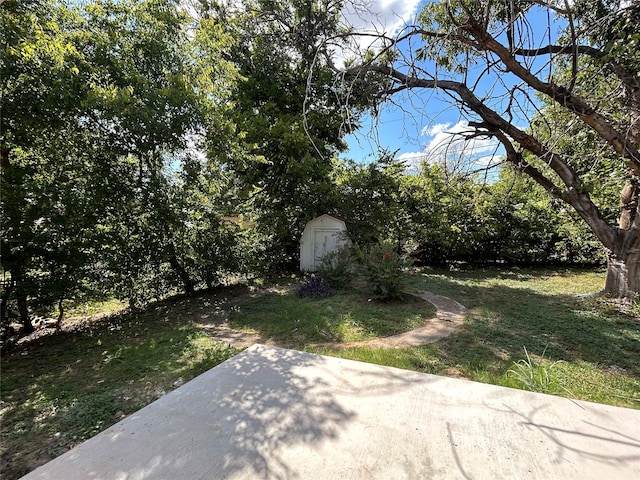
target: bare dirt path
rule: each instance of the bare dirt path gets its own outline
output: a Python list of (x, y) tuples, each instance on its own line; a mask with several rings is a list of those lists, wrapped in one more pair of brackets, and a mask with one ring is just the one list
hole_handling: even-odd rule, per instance
[(196, 320), (197, 326), (219, 341), (237, 348), (246, 348), (254, 344), (259, 343), (276, 347), (277, 343), (263, 337), (258, 334), (236, 330), (229, 326), (228, 321), (229, 314), (240, 305), (249, 300), (258, 297), (267, 293), (288, 292), (297, 288), (298, 284), (287, 284), (285, 285), (278, 285), (264, 289), (252, 288), (245, 293), (220, 297), (216, 298), (215, 305), (210, 305)]

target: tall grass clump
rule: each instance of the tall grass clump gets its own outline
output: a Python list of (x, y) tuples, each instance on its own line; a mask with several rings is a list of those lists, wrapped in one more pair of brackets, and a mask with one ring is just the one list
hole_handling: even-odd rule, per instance
[[(555, 394), (562, 390), (567, 390), (560, 385), (555, 372), (555, 367), (560, 362), (554, 362), (545, 366), (544, 362), (537, 363), (532, 359), (525, 346), (524, 348), (525, 358), (513, 363), (512, 367), (507, 370), (506, 375), (515, 381), (516, 386), (525, 390), (540, 393)], [(543, 358), (545, 352), (542, 353)]]

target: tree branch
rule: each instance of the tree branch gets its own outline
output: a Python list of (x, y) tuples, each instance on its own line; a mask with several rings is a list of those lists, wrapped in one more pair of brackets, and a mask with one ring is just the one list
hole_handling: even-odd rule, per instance
[(640, 151), (601, 114), (579, 97), (573, 94), (566, 88), (551, 82), (544, 82), (537, 77), (529, 70), (521, 65), (505, 47), (487, 32), (482, 29), (475, 19), (470, 16), (460, 27), (475, 37), (483, 50), (489, 50), (499, 57), (504, 65), (514, 74), (535, 90), (548, 96), (580, 118), (610, 144), (617, 153), (629, 161), (629, 167), (640, 177)]
[(604, 62), (632, 94), (634, 102), (640, 106), (640, 78), (629, 72), (612, 59), (608, 59), (606, 54), (600, 50), (593, 47), (582, 45), (569, 45), (565, 46), (559, 45), (548, 45), (534, 49), (516, 49), (512, 52), (514, 56), (532, 57), (545, 55), (558, 54), (566, 55), (572, 54), (574, 49), (577, 54), (583, 54)]
[(482, 118), (482, 126), (506, 146), (505, 141), (510, 137), (522, 147), (547, 163), (560, 178), (566, 187), (562, 192), (539, 171), (522, 159), (512, 147), (506, 151), (512, 156), (509, 160), (555, 196), (561, 198), (573, 207), (598, 235), (606, 248), (613, 248), (616, 234), (614, 229), (608, 225), (588, 194), (582, 191), (581, 181), (576, 171), (567, 164), (562, 157), (548, 148), (534, 137), (513, 125), (481, 101), (465, 84), (453, 81), (421, 78), (409, 76), (387, 65), (373, 65), (369, 64), (349, 68), (344, 72), (348, 75), (364, 76), (368, 73), (378, 73), (386, 76), (394, 81), (395, 85), (386, 90), (386, 94), (415, 88), (438, 89), (455, 93), (460, 103), (469, 108)]

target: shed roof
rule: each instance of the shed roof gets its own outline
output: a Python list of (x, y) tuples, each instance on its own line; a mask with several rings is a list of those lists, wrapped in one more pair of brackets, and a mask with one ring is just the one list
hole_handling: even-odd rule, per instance
[(309, 221), (306, 225), (308, 226), (323, 220), (328, 219), (336, 220), (346, 226), (346, 221), (344, 218), (334, 215), (327, 214), (323, 214)]

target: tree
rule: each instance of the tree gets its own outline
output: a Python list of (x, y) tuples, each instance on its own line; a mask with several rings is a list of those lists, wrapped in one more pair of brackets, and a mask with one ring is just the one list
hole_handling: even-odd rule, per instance
[(256, 252), (271, 269), (289, 268), (297, 264), (300, 235), (307, 221), (332, 209), (334, 195), (330, 176), (334, 155), (345, 147), (342, 141), (340, 106), (335, 100), (331, 72), (318, 55), (319, 40), (335, 30), (340, 12), (340, 2), (328, 2), (313, 0), (292, 0), (284, 2), (257, 0), (243, 3), (241, 7), (212, 7), (202, 13), (217, 18), (235, 40), (227, 52), (228, 57), (237, 67), (242, 80), (238, 83), (233, 97), (234, 109), (230, 114), (235, 122), (235, 128), (244, 145), (243, 152), (231, 151), (226, 158), (216, 155), (221, 167), (235, 173), (238, 196), (238, 211), (251, 218), (258, 238)]
[(381, 152), (377, 161), (364, 165), (349, 161), (336, 163), (333, 174), (337, 195), (335, 213), (346, 218), (348, 223), (349, 237), (353, 242), (361, 246), (390, 240), (397, 245), (407, 238), (406, 231), (407, 224), (405, 202), (402, 185), (404, 174), (404, 167), (393, 160), (392, 156), (386, 152)]
[(419, 175), (406, 177), (403, 188), (406, 201), (405, 206), (409, 219), (409, 236), (415, 243), (418, 249), (412, 254), (416, 260), (423, 263), (439, 264), (451, 261), (464, 261), (485, 262), (490, 260), (482, 250), (488, 239), (485, 235), (487, 218), (479, 217), (476, 204), (482, 203), (483, 193), (480, 185), (474, 178), (459, 174), (452, 175), (441, 165), (423, 166)]
[(0, 9), (0, 16), (6, 43), (1, 53), (2, 69), (2, 115), (0, 119), (0, 149), (2, 160), (2, 227), (1, 247), (3, 268), (10, 273), (21, 321), (26, 332), (33, 328), (29, 318), (29, 297), (58, 301), (78, 288), (90, 235), (89, 228), (93, 220), (92, 207), (96, 206), (92, 183), (85, 174), (88, 167), (77, 155), (85, 159), (97, 150), (88, 141), (89, 135), (74, 128), (80, 109), (77, 103), (86, 97), (86, 89), (78, 76), (81, 59), (63, 26), (76, 20), (68, 10), (40, 1), (26, 2), (5, 2)]
[[(206, 197), (218, 178), (208, 163), (191, 151), (207, 131), (225, 124), (228, 88), (235, 80), (232, 66), (221, 58), (225, 35), (213, 39), (197, 29), (189, 31), (193, 23), (176, 0), (97, 0), (93, 2), (7, 1), (0, 8), (0, 17), (7, 46), (1, 50), (2, 78), (1, 156), (2, 160), (2, 267), (10, 273), (25, 333), (31, 329), (29, 310), (47, 307), (88, 291), (111, 292), (135, 304), (179, 288), (192, 293), (198, 285), (213, 282), (215, 265), (231, 265), (227, 251), (215, 261), (211, 255), (229, 242), (228, 233), (221, 221), (225, 208), (217, 208), (215, 196)], [(226, 131), (225, 141), (233, 137)]]
[[(441, 0), (424, 5), (416, 25), (409, 25), (395, 37), (377, 35), (378, 46), (342, 67), (334, 62), (334, 70), (357, 85), (375, 86), (374, 102), (389, 101), (401, 93), (437, 91), (454, 104), (469, 121), (468, 138), (494, 138), (503, 145), (507, 161), (519, 171), (533, 179), (554, 197), (569, 205), (588, 225), (607, 253), (608, 269), (604, 292), (617, 297), (627, 297), (640, 293), (640, 118), (640, 49), (631, 47), (639, 42), (638, 27), (640, 12), (636, 3), (610, 0), (544, 1)], [(575, 122), (583, 123), (598, 140), (598, 158), (624, 174), (615, 179), (621, 203), (617, 224), (609, 219), (585, 183), (588, 167), (575, 155), (558, 147), (556, 140)], [(554, 132), (544, 134), (532, 125), (535, 120)], [(363, 36), (350, 31), (340, 37), (355, 40)], [(526, 122), (533, 127), (523, 128), (517, 126)], [(550, 22), (541, 29), (540, 21)], [(332, 58), (328, 48), (324, 55)], [(590, 88), (595, 85), (609, 88)]]

